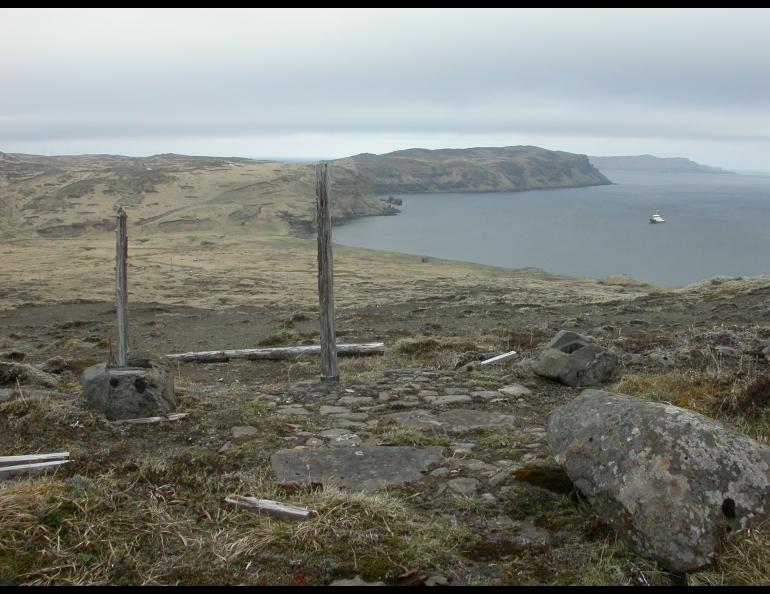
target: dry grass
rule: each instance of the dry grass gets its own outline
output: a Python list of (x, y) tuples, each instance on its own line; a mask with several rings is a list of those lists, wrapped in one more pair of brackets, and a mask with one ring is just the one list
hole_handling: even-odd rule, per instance
[[(391, 579), (409, 569), (448, 563), (461, 535), (457, 530), (410, 508), (406, 502), (385, 494), (346, 493), (330, 486), (319, 492), (305, 490), (290, 494), (277, 490), (276, 485), (257, 472), (216, 475), (213, 468), (198, 468), (195, 475), (181, 481), (181, 462), (142, 465), (130, 478), (111, 472), (92, 480), (79, 477), (63, 480), (52, 477), (7, 483), (0, 493), (0, 579), (35, 585), (128, 584), (321, 584), (337, 576), (358, 573), (372, 578)], [(291, 523), (228, 508), (222, 499), (231, 492), (285, 501), (317, 510), (319, 515), (307, 521)]]
[(749, 414), (739, 405), (746, 400), (747, 390), (752, 389), (758, 379), (741, 375), (725, 374), (697, 371), (674, 371), (666, 373), (628, 375), (612, 387), (614, 391), (634, 395), (654, 401), (667, 402), (679, 407), (686, 408), (716, 419), (738, 430), (746, 433), (756, 440), (768, 443), (770, 436), (770, 409), (764, 407), (761, 411), (753, 407), (749, 409)]
[(714, 567), (707, 570), (690, 575), (688, 581), (689, 585), (739, 585), (770, 586), (770, 522), (766, 522), (751, 529), (738, 532), (727, 542), (719, 553)]

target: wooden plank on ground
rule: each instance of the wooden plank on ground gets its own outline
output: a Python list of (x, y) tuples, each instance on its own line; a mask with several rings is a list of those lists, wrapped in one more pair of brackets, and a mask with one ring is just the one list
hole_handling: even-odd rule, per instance
[(114, 423), (119, 424), (128, 424), (137, 425), (158, 423), (164, 421), (176, 421), (186, 417), (190, 413), (171, 413), (165, 416), (160, 416), (140, 418), (116, 420)]
[[(231, 359), (270, 360), (278, 360), (307, 355), (316, 355), (321, 353), (320, 345), (305, 346), (230, 350), (178, 353), (165, 355), (168, 359), (184, 362), (225, 362)], [(373, 343), (347, 344), (336, 344), (337, 356), (359, 356), (380, 355), (384, 354), (384, 343), (380, 342)]]
[(307, 508), (283, 504), (276, 501), (236, 495), (231, 495), (225, 499), (226, 502), (242, 509), (282, 519), (301, 520), (309, 519), (309, 518), (318, 514), (314, 511)]
[(32, 473), (32, 474), (44, 472), (69, 462), (69, 460), (59, 460), (55, 461), (28, 464), (0, 467), (0, 479), (5, 479), (19, 474)]
[(68, 459), (70, 455), (69, 452), (59, 452), (57, 453), (39, 454), (27, 455), (5, 456), (0, 456), (0, 467), (12, 466), (19, 465), (52, 461), (59, 460)]
[(493, 364), (497, 364), (506, 362), (514, 358), (518, 353), (515, 351), (510, 351), (510, 352), (499, 355), (480, 362), (479, 365), (482, 366)]

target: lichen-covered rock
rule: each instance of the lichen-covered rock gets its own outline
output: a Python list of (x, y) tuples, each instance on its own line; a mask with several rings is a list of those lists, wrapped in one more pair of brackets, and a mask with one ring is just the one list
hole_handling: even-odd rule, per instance
[(142, 366), (119, 368), (111, 368), (102, 363), (86, 369), (81, 378), (82, 393), (87, 406), (104, 414), (108, 420), (117, 420), (165, 415), (174, 410), (176, 403), (174, 390), (173, 375), (161, 360), (143, 360), (139, 362)]
[(537, 375), (558, 381), (569, 386), (595, 386), (610, 381), (613, 377), (619, 365), (619, 359), (617, 355), (598, 345), (590, 343), (589, 339), (571, 331), (561, 330), (544, 349), (538, 358), (532, 362), (532, 369)]
[(585, 390), (578, 398), (554, 411), (548, 419), (547, 438), (552, 451), (575, 485), (591, 502), (597, 514), (614, 527), (622, 538), (641, 555), (657, 560), (672, 571), (690, 571), (709, 564), (721, 539), (732, 531), (745, 528), (770, 516), (770, 448), (705, 416), (667, 404), (649, 402), (629, 396), (596, 390)]

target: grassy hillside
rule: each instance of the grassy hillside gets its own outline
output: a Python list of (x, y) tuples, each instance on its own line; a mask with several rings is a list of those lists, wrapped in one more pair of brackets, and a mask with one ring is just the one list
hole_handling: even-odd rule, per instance
[[(61, 156), (53, 157), (0, 153), (0, 239), (31, 237), (58, 238), (97, 234), (114, 229), (114, 212), (120, 204), (128, 210), (130, 226), (144, 236), (174, 232), (216, 232), (228, 234), (303, 235), (313, 231), (315, 180), (313, 164), (164, 154), (143, 158), (103, 155)], [(582, 155), (544, 150), (536, 147), (509, 147), (435, 150), (412, 149), (383, 155), (360, 155), (331, 162), (332, 214), (335, 223), (363, 216), (393, 214), (397, 211), (377, 200), (374, 194), (388, 192), (480, 191), (507, 191), (610, 183)]]
[[(141, 158), (101, 155), (49, 157), (0, 153), (0, 238), (38, 236), (53, 238), (92, 234), (114, 229), (114, 213), (118, 205), (126, 206), (131, 226), (146, 235), (199, 231), (279, 235), (313, 227), (315, 175), (313, 165), (229, 158), (193, 157), (170, 154)], [(332, 175), (334, 193), (333, 218), (338, 221), (366, 215), (384, 214), (388, 209), (372, 196), (371, 189), (346, 168), (335, 168)]]

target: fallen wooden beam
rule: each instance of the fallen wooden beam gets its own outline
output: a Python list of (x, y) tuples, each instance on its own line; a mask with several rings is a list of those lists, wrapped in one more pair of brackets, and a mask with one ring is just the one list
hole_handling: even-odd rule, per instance
[(137, 425), (158, 423), (162, 421), (176, 421), (188, 416), (189, 413), (171, 413), (165, 416), (148, 417), (144, 418), (126, 419), (114, 421), (115, 424), (128, 424)]
[(235, 506), (252, 512), (261, 513), (272, 517), (276, 517), (281, 519), (302, 520), (308, 519), (318, 513), (307, 508), (283, 504), (272, 500), (262, 499), (235, 495), (231, 495), (225, 499), (226, 502)]
[(39, 473), (59, 466), (68, 463), (70, 460), (61, 460), (57, 461), (47, 462), (32, 464), (28, 464), (12, 466), (8, 466), (0, 468), (0, 479), (4, 479), (9, 478), (18, 474), (29, 473)]
[(26, 455), (6, 456), (0, 456), (0, 467), (13, 466), (23, 464), (37, 463), (58, 460), (65, 460), (69, 459), (69, 452), (60, 452), (56, 453)]
[(515, 351), (510, 351), (510, 352), (499, 355), (485, 360), (480, 362), (479, 365), (482, 366), (501, 363), (506, 362), (514, 358), (518, 353)]
[[(196, 352), (169, 354), (165, 356), (170, 359), (183, 362), (226, 362), (231, 359), (268, 360), (278, 360), (307, 355), (319, 355), (322, 348), (318, 345), (268, 348)], [(380, 355), (384, 354), (384, 342), (349, 344), (337, 344), (336, 348), (338, 356), (359, 356)]]

